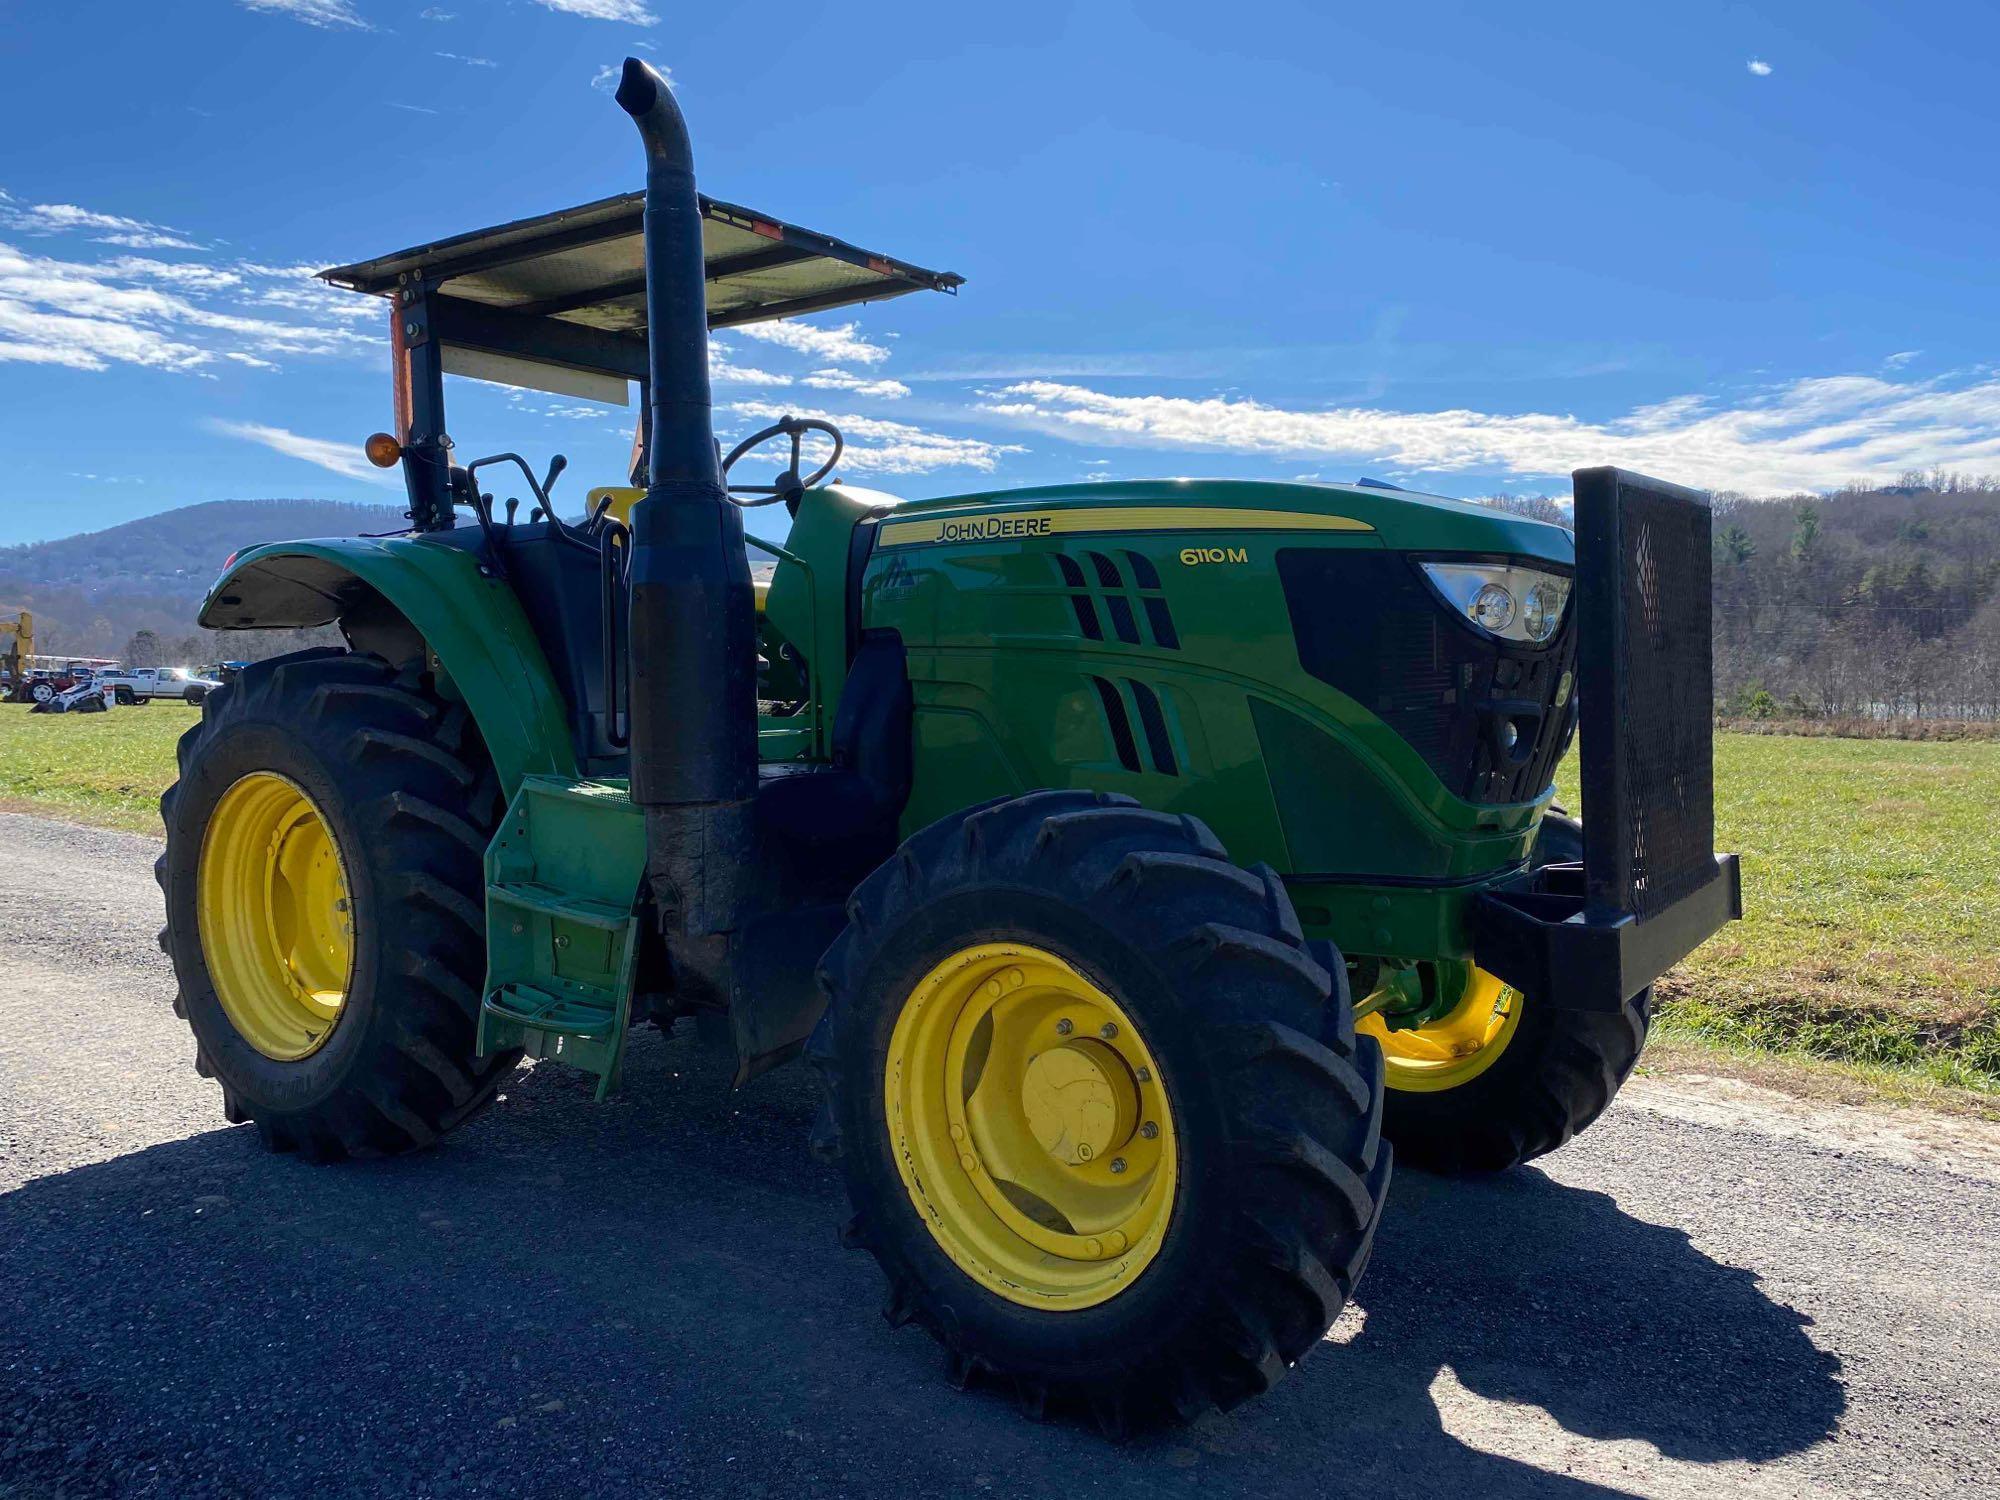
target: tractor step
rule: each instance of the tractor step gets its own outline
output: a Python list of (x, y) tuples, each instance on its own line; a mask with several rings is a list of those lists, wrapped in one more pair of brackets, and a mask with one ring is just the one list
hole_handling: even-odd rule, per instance
[(542, 912), (548, 915), (611, 931), (621, 930), (632, 918), (632, 908), (569, 894), (552, 887), (532, 882), (491, 885), (488, 890), (488, 900), (516, 911)]
[(485, 999), (484, 1010), (500, 1020), (558, 1037), (606, 1040), (611, 1036), (618, 1011), (615, 996), (580, 985), (556, 994), (523, 984), (505, 984)]
[(596, 1075), (600, 1100), (617, 1084), (629, 1019), (638, 935), (636, 908), (645, 862), (644, 819), (620, 783), (525, 777), (485, 856), (488, 971), (477, 1031), (480, 1055), (517, 1047), (536, 1059), (557, 1060)]

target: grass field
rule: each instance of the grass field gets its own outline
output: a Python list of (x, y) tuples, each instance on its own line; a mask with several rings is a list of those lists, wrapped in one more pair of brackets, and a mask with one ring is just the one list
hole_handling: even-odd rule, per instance
[[(1905, 1094), (1939, 1087), (2000, 1099), (2000, 845), (1991, 820), (2000, 803), (2000, 744), (1811, 738), (1723, 733), (1717, 737), (1718, 844), (1744, 855), (1747, 917), (1706, 946), (1661, 983), (1658, 1033), (1664, 1038), (1742, 1054), (1808, 1057), (1837, 1065), (1870, 1088)], [(30, 715), (25, 708), (0, 704), (0, 805), (157, 834), (157, 797), (173, 774), (175, 742), (199, 711), (167, 702), (88, 716)], [(1564, 805), (1576, 806), (1573, 759), (1563, 778)]]
[(142, 706), (118, 708), (102, 714), (33, 715), (25, 705), (0, 704), (0, 805), (133, 831), (160, 834), (157, 800), (174, 776), (176, 743), (181, 734), (199, 719), (200, 709), (178, 701), (164, 700)]
[[(1743, 855), (1746, 915), (1669, 975), (1659, 988), (1660, 1033), (1734, 1048), (1802, 1055), (1870, 1069), (1889, 1067), (1950, 1088), (2000, 1095), (2000, 844), (1991, 821), (2000, 803), (2000, 743), (1970, 741), (1943, 743), (1723, 734), (1717, 736), (1717, 845)], [(1577, 806), (1574, 757), (1560, 780), (1566, 806)]]

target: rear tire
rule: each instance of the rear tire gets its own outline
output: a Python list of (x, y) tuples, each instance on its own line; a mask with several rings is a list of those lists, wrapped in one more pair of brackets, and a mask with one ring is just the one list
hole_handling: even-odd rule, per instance
[[(178, 988), (174, 1007), (195, 1032), (197, 1069), (221, 1084), (226, 1119), (254, 1121), (267, 1146), (318, 1160), (391, 1154), (430, 1144), (485, 1105), (519, 1056), (477, 1057), (474, 1039), (484, 972), (483, 851), (502, 809), (497, 780), (465, 709), (439, 700), (415, 666), (399, 672), (379, 657), (321, 649), (257, 663), (235, 685), (209, 694), (200, 720), (179, 741), (180, 780), (161, 798), (168, 843), (155, 868), (168, 910), (161, 944), (173, 960)], [(331, 1027), (306, 1055), (285, 1058), (250, 1042), (219, 997), (205, 952), (198, 901), (205, 833), (224, 794), (259, 774), (288, 782), (311, 803), (343, 867), (351, 925), (346, 985)]]
[[(1230, 1406), (1264, 1391), (1316, 1346), (1348, 1297), (1367, 1260), (1391, 1176), (1390, 1151), (1381, 1141), (1382, 1061), (1373, 1042), (1355, 1037), (1338, 955), (1327, 945), (1307, 946), (1276, 874), (1237, 868), (1203, 825), (1102, 793), (1045, 791), (957, 814), (917, 834), (854, 892), (847, 928), (826, 955), (821, 976), (831, 1003), (808, 1049), (827, 1089), (815, 1149), (841, 1164), (855, 1215), (842, 1240), (873, 1253), (890, 1283), (885, 1317), (920, 1324), (944, 1347), (953, 1379), (993, 1378), (1038, 1411), (1050, 1402), (1087, 1408), (1110, 1434)], [(917, 1204), (923, 1190), (941, 1204), (952, 1190), (906, 1178), (896, 1142), (910, 1140), (909, 1109), (887, 1118), (903, 1073), (887, 1071), (912, 996), (975, 947), (1053, 955), (1131, 1020), (1156, 1068), (1172, 1162), (1169, 1204), (1145, 1253), (1049, 1260), (1058, 1277), (1119, 1261), (1084, 1299), (1018, 1282), (1004, 1293), (975, 1249), (977, 1208), (936, 1229)], [(969, 1146), (987, 1166), (991, 1145), (975, 1126)], [(1003, 1055), (996, 1025), (990, 1057)]]

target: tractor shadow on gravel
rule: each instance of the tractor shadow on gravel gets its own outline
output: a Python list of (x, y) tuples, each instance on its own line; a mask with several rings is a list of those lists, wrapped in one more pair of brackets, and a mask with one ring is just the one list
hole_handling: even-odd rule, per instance
[(1630, 1217), (1605, 1193), (1567, 1186), (1530, 1167), (1492, 1180), (1456, 1181), (1407, 1172), (1399, 1174), (1370, 1269), (1335, 1340), (1359, 1318), (1361, 1329), (1301, 1367), (1276, 1399), (1300, 1403), (1300, 1417), (1345, 1403), (1351, 1436), (1373, 1428), (1388, 1449), (1428, 1465), (1444, 1447), (1461, 1451), (1439, 1471), (1439, 1493), (1453, 1474), (1476, 1495), (1547, 1492), (1557, 1482), (1544, 1472), (1509, 1483), (1503, 1470), (1523, 1467), (1461, 1446), (1447, 1430), (1510, 1431), (1506, 1444), (1558, 1449), (1553, 1431), (1537, 1440), (1536, 1426), (1592, 1441), (1639, 1440), (1686, 1464), (1770, 1461), (1832, 1439), (1846, 1404), (1838, 1357), (1815, 1346), (1805, 1332), (1812, 1319), (1766, 1296), (1754, 1273), (1716, 1262), (1694, 1248), (1685, 1232)]
[(1004, 1393), (950, 1391), (928, 1339), (882, 1325), (873, 1264), (834, 1245), (840, 1189), (803, 1149), (816, 1095), (804, 1069), (785, 1069), (727, 1097), (724, 1064), (689, 1039), (633, 1038), (625, 1093), (595, 1107), (587, 1080), (549, 1067), (515, 1078), (496, 1108), (435, 1152), (395, 1161), (319, 1169), (261, 1152), (250, 1129), (219, 1129), (36, 1181), (0, 1199), (0, 1469), (25, 1493), (590, 1493), (664, 1488), (743, 1495), (1049, 1493), (1088, 1473), (1093, 1492), (1520, 1496), (1618, 1493), (1489, 1452), (1480, 1433), (1559, 1426), (1563, 1443), (1636, 1438), (1685, 1463), (1773, 1459), (1827, 1440), (1845, 1406), (1836, 1360), (1808, 1340), (1801, 1315), (1765, 1296), (1753, 1275), (1704, 1257), (1682, 1232), (1630, 1218), (1605, 1194), (1563, 1186), (1536, 1170), (1469, 1184), (1401, 1173), (1369, 1276), (1333, 1338), (1270, 1396), (1228, 1415), (1112, 1448), (1081, 1422), (1029, 1422)]

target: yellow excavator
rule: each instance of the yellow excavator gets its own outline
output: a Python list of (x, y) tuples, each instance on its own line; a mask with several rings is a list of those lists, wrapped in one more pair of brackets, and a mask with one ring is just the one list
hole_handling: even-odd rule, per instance
[(0, 694), (10, 701), (18, 701), (28, 675), (28, 660), (34, 653), (33, 618), (30, 612), (24, 609), (18, 611), (15, 620), (0, 619), (0, 674), (4, 674), (4, 680), (0, 682)]

